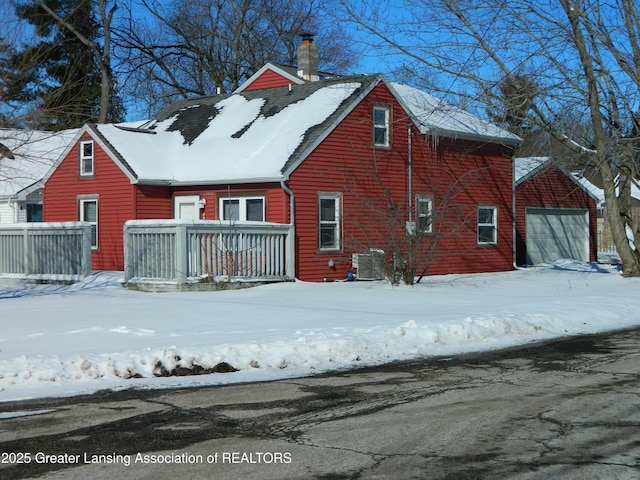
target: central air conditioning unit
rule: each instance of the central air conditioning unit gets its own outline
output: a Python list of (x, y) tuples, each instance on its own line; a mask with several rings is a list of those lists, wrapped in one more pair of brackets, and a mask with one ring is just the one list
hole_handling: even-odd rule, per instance
[(366, 252), (352, 254), (352, 267), (356, 270), (358, 280), (381, 280), (385, 278), (384, 252), (377, 250), (371, 250)]

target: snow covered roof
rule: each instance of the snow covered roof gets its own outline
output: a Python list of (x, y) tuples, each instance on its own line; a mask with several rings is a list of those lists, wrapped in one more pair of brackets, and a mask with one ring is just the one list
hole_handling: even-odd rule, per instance
[[(604, 206), (606, 202), (605, 203), (604, 189), (597, 185), (591, 180), (585, 177), (583, 172), (573, 172), (572, 175), (580, 185), (596, 199), (598, 206)], [(631, 197), (637, 201), (640, 201), (640, 189), (634, 181), (631, 185)], [(619, 191), (616, 187), (616, 194), (619, 194)], [(618, 181), (618, 177), (616, 177), (616, 184)]]
[[(522, 157), (520, 158), (514, 158), (514, 185), (516, 187), (549, 166), (554, 166), (553, 157)], [(602, 193), (593, 185), (585, 179), (575, 173), (569, 173), (562, 168), (556, 166), (557, 169), (564, 174), (577, 185), (596, 201), (598, 205), (603, 201)]]
[(79, 130), (75, 129), (56, 132), (10, 129), (0, 129), (0, 180), (0, 196), (13, 196), (18, 192), (42, 179), (49, 170), (62, 155)]
[(520, 158), (514, 158), (514, 179), (515, 185), (519, 184), (531, 177), (551, 163), (552, 161), (551, 157), (522, 157)]
[[(281, 181), (286, 178), (306, 157), (375, 86), (386, 81), (382, 75), (359, 75), (251, 91), (237, 91), (230, 95), (220, 95), (178, 101), (162, 112), (153, 121), (130, 124), (97, 125), (89, 127), (116, 157), (132, 182), (176, 185)], [(483, 120), (415, 89), (397, 84), (388, 84), (396, 97), (425, 132), (495, 143), (516, 144), (520, 141), (518, 137)]]
[(193, 99), (177, 102), (159, 114), (157, 119), (147, 124), (95, 125), (94, 129), (119, 157), (124, 166), (137, 182), (182, 184), (225, 183), (256, 181), (276, 181), (284, 178), (297, 164), (356, 103), (356, 99), (364, 95), (380, 81), (379, 76), (360, 76), (342, 80), (307, 83), (290, 87), (275, 88)]
[(427, 134), (453, 138), (483, 141), (494, 143), (503, 143), (509, 145), (518, 145), (522, 140), (518, 136), (491, 123), (422, 91), (409, 86), (391, 82), (390, 86), (397, 94), (406, 107), (412, 114), (419, 125), (422, 133)]

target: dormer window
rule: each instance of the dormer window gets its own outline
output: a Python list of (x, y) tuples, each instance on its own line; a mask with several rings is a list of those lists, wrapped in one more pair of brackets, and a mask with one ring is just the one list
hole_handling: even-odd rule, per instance
[(94, 142), (91, 140), (87, 141), (80, 141), (80, 176), (92, 176), (94, 173)]
[(387, 106), (375, 106), (373, 109), (373, 134), (374, 146), (379, 147), (390, 147), (390, 108)]

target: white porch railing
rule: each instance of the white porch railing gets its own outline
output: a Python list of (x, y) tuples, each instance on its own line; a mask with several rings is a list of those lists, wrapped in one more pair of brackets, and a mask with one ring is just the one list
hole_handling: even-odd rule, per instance
[(293, 229), (292, 225), (252, 222), (234, 223), (217, 221), (157, 220), (136, 220), (125, 222), (124, 233), (125, 283), (168, 282), (180, 284), (211, 281), (218, 282), (239, 280), (262, 281), (294, 279)]
[(23, 223), (0, 225), (0, 275), (6, 275), (47, 280), (64, 280), (75, 281), (91, 274), (91, 224), (84, 222), (61, 222), (59, 223)]

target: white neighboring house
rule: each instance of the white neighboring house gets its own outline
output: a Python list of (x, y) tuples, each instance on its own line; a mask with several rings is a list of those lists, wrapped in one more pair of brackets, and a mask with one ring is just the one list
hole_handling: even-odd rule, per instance
[(27, 222), (36, 222), (42, 220), (42, 186), (40, 181), (50, 169), (60, 158), (79, 130), (74, 129), (58, 132), (12, 129), (0, 129), (0, 224)]

